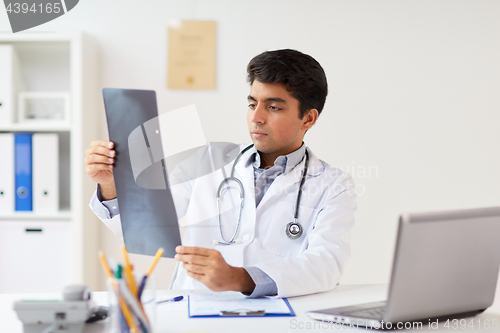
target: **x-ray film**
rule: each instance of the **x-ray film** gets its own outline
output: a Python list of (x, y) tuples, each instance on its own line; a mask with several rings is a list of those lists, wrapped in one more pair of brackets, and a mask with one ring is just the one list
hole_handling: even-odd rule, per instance
[[(103, 88), (103, 94), (110, 141), (114, 142), (116, 154), (113, 172), (116, 188), (124, 239), (127, 250), (131, 253), (147, 255), (154, 255), (161, 246), (165, 250), (163, 256), (173, 258), (175, 254), (175, 247), (181, 244), (177, 215), (171, 193), (168, 187), (167, 175), (162, 156), (155, 156), (161, 148), (161, 140), (148, 140), (145, 130), (145, 122), (154, 127), (151, 122), (158, 121), (158, 114), (156, 102), (156, 95), (154, 91)], [(149, 169), (142, 173), (144, 178), (142, 182), (149, 186), (138, 186), (134, 174), (133, 169)]]
[[(194, 196), (198, 196), (193, 204), (197, 207), (198, 214), (185, 220), (182, 228), (218, 228), (215, 192), (219, 183), (227, 177), (233, 162), (240, 150), (240, 146), (233, 143), (220, 142), (207, 144), (195, 106), (193, 105), (158, 115), (155, 91), (104, 88), (103, 91), (110, 141), (114, 141), (116, 154), (113, 170), (125, 244), (129, 252), (147, 255), (154, 255), (159, 247), (164, 247), (164, 257), (174, 257), (175, 247), (181, 243), (180, 239), (178, 219), (183, 217)], [(226, 195), (220, 209), (225, 221), (232, 221), (231, 216), (239, 206), (236, 192), (229, 188), (230, 195)], [(204, 208), (199, 204), (200, 200), (210, 203)], [(192, 192), (193, 187), (199, 189), (197, 193)], [(221, 229), (227, 229), (223, 222)]]

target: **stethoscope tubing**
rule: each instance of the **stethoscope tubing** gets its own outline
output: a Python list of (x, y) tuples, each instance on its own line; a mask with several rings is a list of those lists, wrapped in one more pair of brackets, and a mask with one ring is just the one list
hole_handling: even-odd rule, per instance
[(309, 155), (306, 148), (305, 155), (305, 161), (304, 168), (300, 183), (299, 188), (297, 195), (295, 211), (294, 217), (294, 221), (297, 222), (298, 220), (299, 205), (301, 197), (303, 185), (304, 185), (306, 176), (307, 174), (309, 159)]
[[(236, 157), (233, 163), (230, 176), (223, 179), (218, 188), (216, 196), (217, 214), (217, 220), (222, 240), (222, 241), (213, 240), (215, 245), (230, 245), (237, 242), (235, 239), (238, 233), (241, 223), (241, 219), (244, 202), (244, 188), (242, 183), (238, 178), (234, 177), (235, 168), (242, 155), (255, 145), (251, 144), (243, 149)], [(228, 189), (232, 187), (229, 184), (230, 181), (236, 182), (240, 190), (240, 205), (237, 224), (231, 239), (227, 241), (224, 236), (222, 230), (220, 207), (220, 201), (222, 194)], [(302, 234), (302, 227), (298, 220), (299, 206), (303, 187), (307, 173), (309, 160), (309, 155), (306, 148), (305, 155), (305, 163), (295, 205), (295, 210), (293, 222), (288, 223), (285, 231), (288, 237), (292, 239), (298, 239)], [(295, 234), (290, 231), (293, 225), (298, 227), (299, 232)], [(222, 187), (226, 184), (225, 188)]]
[[(244, 205), (244, 189), (243, 185), (239, 179), (231, 176), (232, 177), (226, 177), (221, 183), (217, 191), (216, 201), (217, 207), (217, 219), (221, 236), (223, 241), (221, 243), (219, 240), (219, 244), (224, 245), (229, 245), (234, 242), (239, 230), (242, 212)], [(238, 219), (235, 230), (232, 237), (230, 241), (226, 241), (223, 235), (222, 229), (222, 225), (220, 219), (220, 199), (223, 192), (230, 188), (229, 181), (235, 181), (239, 186), (240, 192), (239, 190), (240, 196), (240, 205)], [(224, 188), (221, 187), (225, 184), (228, 186)]]

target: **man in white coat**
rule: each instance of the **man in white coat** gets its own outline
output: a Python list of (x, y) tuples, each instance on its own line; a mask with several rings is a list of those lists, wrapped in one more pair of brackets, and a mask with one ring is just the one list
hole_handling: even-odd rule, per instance
[[(247, 117), (248, 127), (253, 144), (235, 164), (235, 177), (241, 180), (245, 196), (241, 220), (235, 241), (228, 245), (220, 245), (219, 241), (223, 241), (217, 220), (215, 197), (219, 183), (225, 178), (222, 174), (209, 181), (199, 179), (184, 185), (180, 191), (189, 192), (187, 196), (173, 194), (178, 218), (185, 217), (186, 223), (183, 245), (177, 247), (175, 259), (183, 265), (174, 275), (173, 287), (185, 289), (208, 288), (215, 291), (239, 291), (253, 297), (264, 295), (286, 297), (332, 290), (339, 282), (347, 259), (350, 255), (349, 235), (354, 223), (355, 199), (354, 182), (349, 175), (316, 158), (303, 142), (304, 135), (315, 123), (324, 106), (328, 90), (325, 73), (319, 63), (311, 57), (298, 51), (286, 49), (262, 53), (251, 60), (247, 68), (249, 82), (251, 87)], [(86, 172), (99, 185), (89, 205), (99, 218), (118, 235), (122, 233), (112, 169), (115, 155), (112, 141), (94, 141), (86, 152)], [(293, 219), (299, 190), (301, 194), (298, 208), (299, 238), (285, 231)], [(223, 222), (235, 230), (238, 219)], [(299, 189), (307, 163), (307, 170), (302, 189)], [(200, 211), (211, 218), (199, 219)], [(230, 164), (225, 172), (230, 173)]]

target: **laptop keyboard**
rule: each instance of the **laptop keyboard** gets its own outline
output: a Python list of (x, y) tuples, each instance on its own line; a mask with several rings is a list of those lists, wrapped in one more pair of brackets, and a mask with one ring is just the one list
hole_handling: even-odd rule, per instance
[(358, 310), (342, 312), (342, 316), (343, 315), (351, 317), (367, 318), (374, 319), (383, 319), (384, 312), (386, 307), (382, 306), (383, 307), (378, 307), (362, 309)]

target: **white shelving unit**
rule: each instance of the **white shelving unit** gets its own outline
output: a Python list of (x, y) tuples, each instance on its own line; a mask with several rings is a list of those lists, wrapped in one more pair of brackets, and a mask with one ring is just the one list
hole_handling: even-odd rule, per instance
[[(25, 91), (40, 92), (68, 92), (70, 96), (70, 116), (68, 122), (59, 124), (39, 123), (0, 123), (0, 133), (28, 132), (33, 133), (57, 133), (59, 140), (59, 211), (51, 214), (38, 214), (34, 212), (16, 212), (0, 215), (0, 293), (37, 292), (59, 292), (67, 283), (85, 283), (96, 289), (100, 286), (99, 280), (100, 274), (97, 257), (97, 248), (100, 237), (99, 226), (88, 207), (88, 203), (95, 187), (85, 172), (84, 164), (85, 150), (97, 136), (97, 121), (96, 112), (99, 107), (100, 86), (98, 84), (97, 48), (89, 36), (79, 32), (70, 33), (34, 33), (0, 34), (0, 45), (8, 44), (13, 46), (17, 54)], [(14, 177), (14, 175), (0, 175), (2, 177)]]

